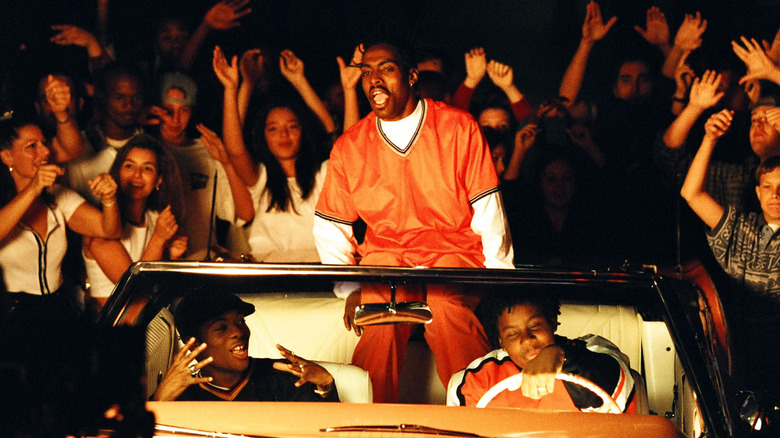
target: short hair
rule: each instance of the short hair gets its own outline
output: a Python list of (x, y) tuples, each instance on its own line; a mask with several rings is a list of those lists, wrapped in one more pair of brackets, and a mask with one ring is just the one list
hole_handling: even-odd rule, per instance
[(116, 79), (123, 77), (130, 78), (138, 82), (141, 93), (145, 95), (145, 87), (146, 85), (145, 78), (141, 70), (135, 64), (118, 61), (114, 61), (105, 66), (101, 71), (95, 83), (95, 93), (96, 97), (105, 99), (110, 83)]
[(500, 334), (498, 330), (498, 320), (505, 311), (510, 311), (513, 307), (523, 304), (532, 304), (541, 310), (543, 315), (554, 331), (558, 324), (557, 317), (560, 313), (560, 304), (557, 298), (549, 291), (531, 287), (513, 286), (502, 286), (491, 290), (489, 295), (482, 300), (475, 311), (483, 326), (491, 345), (495, 348), (499, 347)]
[(780, 167), (780, 155), (776, 155), (766, 159), (766, 160), (759, 164), (757, 168), (755, 173), (756, 185), (760, 185), (760, 180), (761, 176), (771, 172)]
[(376, 40), (363, 45), (367, 52), (370, 48), (378, 46), (384, 46), (390, 48), (395, 54), (395, 60), (399, 67), (403, 72), (405, 76), (408, 76), (410, 71), (416, 68), (416, 59), (414, 55), (414, 51), (411, 45), (401, 39), (389, 39)]

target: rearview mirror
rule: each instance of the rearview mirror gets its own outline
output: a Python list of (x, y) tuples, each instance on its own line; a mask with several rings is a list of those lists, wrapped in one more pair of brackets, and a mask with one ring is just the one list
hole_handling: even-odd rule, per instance
[(392, 324), (408, 324), (421, 323), (426, 324), (431, 322), (433, 317), (429, 307), (426, 302), (396, 302), (396, 286), (394, 283), (390, 285), (391, 295), (389, 303), (364, 304), (356, 308), (354, 321), (356, 325), (363, 326), (369, 325)]

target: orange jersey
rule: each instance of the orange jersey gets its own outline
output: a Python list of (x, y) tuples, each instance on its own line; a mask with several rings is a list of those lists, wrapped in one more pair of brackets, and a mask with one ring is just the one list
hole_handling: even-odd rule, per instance
[(499, 190), (499, 183), (488, 147), (476, 122), (468, 113), (438, 102), (424, 100), (422, 118), (409, 145), (395, 146), (381, 131), (381, 121), (372, 113), (342, 135), (335, 144), (331, 154), (328, 174), (316, 208), (316, 215), (320, 218), (349, 225), (360, 217), (367, 223), (367, 232), (361, 252), (364, 257), (374, 252), (397, 254), (397, 259), (408, 265), (431, 266), (444, 254), (459, 253), (481, 267), (485, 262), (481, 239), (471, 228), (474, 202)]

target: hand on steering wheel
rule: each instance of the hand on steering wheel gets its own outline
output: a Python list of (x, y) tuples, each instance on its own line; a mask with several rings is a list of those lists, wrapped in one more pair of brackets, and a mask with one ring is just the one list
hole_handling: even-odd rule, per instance
[[(591, 391), (600, 397), (603, 403), (601, 408), (606, 407), (608, 413), (622, 413), (622, 411), (613, 398), (605, 391), (600, 387), (591, 381), (580, 376), (576, 376), (571, 374), (560, 373), (556, 375), (556, 379), (566, 381), (577, 384)], [(499, 394), (505, 390), (515, 391), (519, 389), (521, 385), (523, 377), (522, 371), (521, 373), (511, 376), (499, 382), (488, 390), (479, 400), (476, 407), (483, 408)]]

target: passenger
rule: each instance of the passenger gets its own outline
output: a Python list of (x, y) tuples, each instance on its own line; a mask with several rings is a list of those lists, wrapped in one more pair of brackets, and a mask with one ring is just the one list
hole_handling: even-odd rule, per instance
[(180, 177), (173, 157), (162, 149), (158, 141), (146, 135), (138, 135), (120, 150), (109, 174), (119, 183), (118, 202), (123, 221), (122, 233), (119, 239), (84, 238), (83, 249), (87, 277), (89, 284), (88, 295), (99, 310), (104, 306), (115, 285), (133, 262), (181, 258), (187, 248), (187, 237), (180, 233), (177, 218), (183, 218)]
[[(488, 148), (476, 122), (467, 113), (439, 102), (417, 98), (413, 88), (418, 76), (409, 51), (390, 44), (381, 43), (367, 46), (361, 64), (363, 90), (372, 108), (372, 113), (342, 135), (334, 146), (324, 187), (316, 208), (314, 234), (321, 260), (326, 264), (357, 264), (356, 253), (361, 253), (360, 265), (512, 268), (512, 247), (497, 178)], [(425, 336), (436, 358), (438, 373), (445, 385), (453, 373), (489, 349), (484, 333), (472, 310), (479, 298), (469, 293), (442, 287), (425, 290), (398, 290), (400, 299), (421, 300), (424, 292), (434, 315), (433, 322), (427, 325)], [(398, 402), (398, 373), (405, 357), (406, 345), (412, 330), (410, 325), (360, 327), (354, 324), (354, 310), (361, 303), (380, 303), (389, 301), (389, 289), (372, 285), (341, 284), (336, 294), (345, 299), (344, 326), (362, 336), (353, 355), (353, 363), (368, 371), (373, 385), (375, 401)], [(367, 225), (365, 240), (359, 249), (351, 226), (361, 217)]]
[(627, 359), (611, 342), (594, 335), (588, 335), (574, 340), (556, 335), (560, 303), (548, 293), (538, 292), (499, 291), (485, 298), (478, 309), (484, 326), (492, 341), (501, 347), (474, 361), (467, 367), (457, 389), (458, 404), (462, 406), (475, 406), (487, 390), (506, 378), (523, 372), (520, 390), (502, 392), (490, 402), (489, 407), (505, 407), (604, 412), (606, 408), (595, 393), (576, 384), (559, 380), (555, 376), (560, 373), (567, 373), (582, 377), (596, 384), (611, 396), (623, 412), (635, 413), (634, 385)]
[(153, 396), (153, 400), (208, 401), (339, 401), (338, 392), (333, 378), (330, 373), (318, 364), (299, 357), (280, 345), (276, 346), (287, 362), (249, 357), (248, 349), (250, 332), (244, 318), (254, 312), (255, 307), (232, 294), (213, 291), (200, 291), (184, 297), (175, 310), (175, 322), (181, 338), (188, 340), (175, 357)]
[[(224, 145), (233, 166), (243, 182), (249, 188), (254, 204), (255, 217), (249, 226), (248, 241), (254, 258), (259, 261), (290, 262), (320, 262), (311, 231), (314, 221), (314, 208), (322, 188), (327, 170), (327, 162), (320, 158), (322, 154), (311, 135), (312, 130), (304, 125), (305, 121), (301, 112), (294, 105), (283, 102), (268, 104), (267, 108), (259, 113), (254, 123), (253, 136), (255, 147), (260, 156), (260, 164), (256, 163), (246, 148), (239, 123), (237, 104), (238, 70), (236, 57), (230, 66), (218, 46), (214, 53), (214, 70), (225, 87), (224, 132)], [(303, 65), (298, 66), (291, 53), (282, 57), (281, 63), (288, 63), (290, 78), (303, 74)], [(321, 103), (312, 90), (310, 94), (303, 92), (314, 106), (318, 108)], [(309, 86), (301, 85), (301, 91)]]
[(116, 184), (109, 174), (101, 174), (88, 182), (93, 194), (103, 205), (103, 212), (84, 202), (83, 198), (71, 190), (56, 184), (55, 179), (64, 174), (64, 169), (49, 162), (52, 152), (44, 143), (45, 139), (40, 129), (31, 121), (13, 117), (0, 122), (0, 157), (4, 165), (0, 169), (0, 187), (2, 191), (0, 214), (0, 265), (7, 294), (3, 295), (5, 312), (18, 323), (27, 324), (32, 322), (56, 325), (55, 321), (66, 321), (77, 313), (70, 291), (63, 291), (63, 273), (61, 268), (67, 245), (66, 226), (81, 235), (109, 238), (118, 238), (121, 230), (121, 221), (116, 198)]

